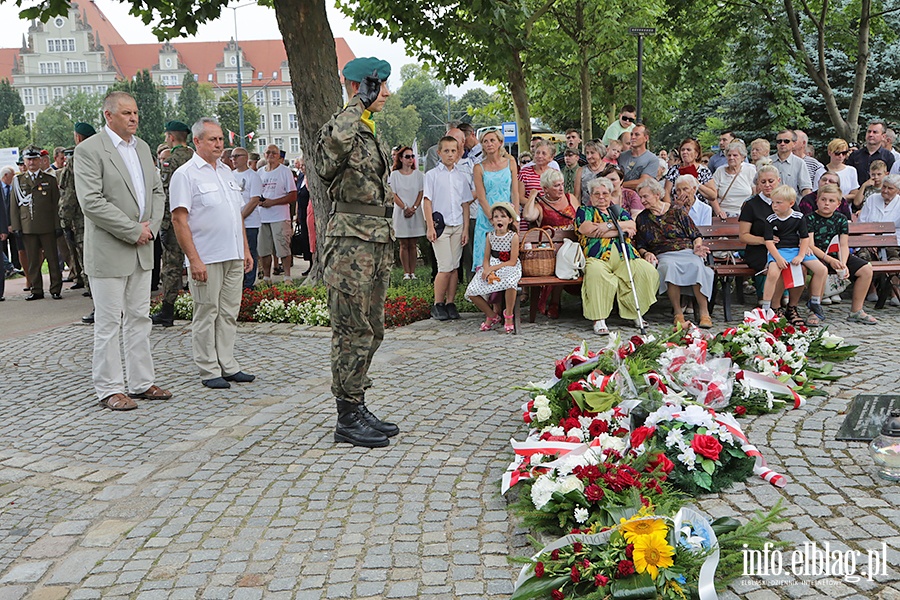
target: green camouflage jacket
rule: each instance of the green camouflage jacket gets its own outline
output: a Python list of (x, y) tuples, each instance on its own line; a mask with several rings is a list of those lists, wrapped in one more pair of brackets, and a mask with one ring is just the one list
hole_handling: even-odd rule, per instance
[(193, 157), (194, 151), (186, 146), (177, 146), (171, 150), (170, 157), (160, 164), (160, 177), (162, 182), (165, 195), (165, 207), (162, 220), (161, 229), (169, 229), (171, 224), (171, 213), (169, 203), (169, 184), (173, 173), (181, 166), (189, 161)]
[(76, 195), (74, 177), (74, 156), (69, 156), (65, 166), (57, 172), (57, 177), (60, 191), (59, 212), (59, 216), (64, 227), (75, 229), (83, 228), (83, 214)]
[[(315, 163), (316, 172), (328, 188), (328, 196), (331, 203), (340, 202), (389, 207), (393, 206), (393, 196), (387, 181), (389, 173), (389, 157), (370, 128), (361, 121), (364, 107), (358, 96), (354, 96), (346, 106), (332, 117), (320, 130), (315, 152)], [(325, 236), (357, 237), (363, 240), (382, 243), (391, 242), (394, 238), (391, 218), (335, 212), (330, 217)]]

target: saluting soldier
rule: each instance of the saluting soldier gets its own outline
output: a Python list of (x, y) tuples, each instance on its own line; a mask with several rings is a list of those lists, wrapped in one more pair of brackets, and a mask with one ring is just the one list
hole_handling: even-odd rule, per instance
[(393, 261), (392, 194), (387, 182), (390, 164), (385, 148), (377, 140), (371, 114), (381, 110), (390, 94), (385, 82), (391, 71), (389, 63), (375, 58), (358, 58), (346, 63), (343, 72), (349, 103), (324, 125), (319, 134), (315, 165), (318, 174), (327, 186), (333, 209), (326, 231), (322, 256), (332, 330), (332, 392), (336, 398), (338, 417), (334, 437), (336, 441), (367, 447), (384, 447), (400, 429), (394, 424), (381, 421), (365, 407), (365, 389), (372, 385), (367, 373), (372, 359), (384, 336), (384, 303)]
[(163, 291), (163, 300), (159, 311), (150, 316), (154, 324), (170, 327), (174, 325), (174, 303), (183, 285), (184, 254), (178, 242), (172, 225), (169, 192), (169, 186), (172, 175), (178, 168), (190, 161), (195, 153), (186, 145), (191, 131), (185, 123), (173, 120), (166, 123), (166, 144), (170, 149), (169, 156), (160, 162), (160, 174), (165, 194), (165, 208), (160, 233), (160, 241), (162, 245), (162, 260), (160, 272), (160, 281)]
[(21, 234), (28, 259), (28, 269), (31, 292), (26, 301), (44, 299), (41, 250), (48, 263), (50, 278), (50, 293), (54, 299), (61, 299), (62, 280), (57, 247), (57, 237), (62, 235), (58, 209), (59, 205), (59, 188), (56, 180), (53, 176), (41, 171), (41, 152), (39, 148), (28, 146), (23, 153), (26, 171), (18, 175), (14, 180), (14, 195), (10, 203), (10, 218), (13, 231)]

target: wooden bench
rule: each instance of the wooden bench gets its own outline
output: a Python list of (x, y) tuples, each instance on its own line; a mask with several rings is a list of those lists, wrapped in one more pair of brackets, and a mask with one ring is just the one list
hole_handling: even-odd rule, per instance
[[(543, 277), (522, 277), (519, 282), (519, 287), (521, 291), (529, 290), (529, 323), (535, 322), (538, 310), (538, 301), (541, 288), (545, 286), (562, 287), (573, 285), (581, 285), (583, 278), (564, 280), (551, 275)], [(577, 235), (574, 230), (554, 229), (552, 238), (554, 244), (558, 249), (563, 240), (567, 239), (577, 242)], [(521, 318), (520, 295), (517, 295), (514, 309), (516, 333), (518, 332), (521, 324)]]
[[(713, 295), (709, 302), (711, 311), (717, 298), (716, 282), (722, 282), (722, 302), (726, 321), (731, 321), (731, 289), (733, 282), (739, 302), (743, 304), (743, 290), (740, 284), (740, 279), (752, 277), (756, 274), (736, 253), (744, 250), (747, 245), (739, 240), (739, 225), (736, 220), (731, 219), (708, 226), (698, 226), (704, 240), (704, 244), (710, 248), (709, 265), (715, 272)], [(862, 223), (851, 222), (849, 226), (849, 248), (885, 248), (898, 246), (893, 222)], [(900, 273), (900, 261), (871, 262), (874, 273), (885, 275)], [(876, 308), (883, 308), (891, 293), (890, 277), (884, 276), (877, 285), (878, 297)], [(730, 252), (731, 259), (715, 258), (713, 252)]]

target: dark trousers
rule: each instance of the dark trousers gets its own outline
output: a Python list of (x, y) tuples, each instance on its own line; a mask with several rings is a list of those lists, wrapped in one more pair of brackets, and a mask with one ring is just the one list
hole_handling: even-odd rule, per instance
[(39, 259), (42, 249), (48, 265), (50, 277), (50, 294), (59, 294), (62, 290), (62, 280), (57, 247), (57, 239), (55, 233), (47, 233), (45, 234), (23, 234), (23, 239), (28, 259), (28, 276), (31, 282), (31, 291), (35, 294), (43, 294), (43, 280), (41, 272), (42, 263)]
[(243, 285), (244, 289), (252, 289), (255, 284), (259, 269), (259, 259), (257, 245), (259, 227), (247, 227), (245, 229), (248, 243), (253, 261), (253, 268), (248, 272), (244, 274)]

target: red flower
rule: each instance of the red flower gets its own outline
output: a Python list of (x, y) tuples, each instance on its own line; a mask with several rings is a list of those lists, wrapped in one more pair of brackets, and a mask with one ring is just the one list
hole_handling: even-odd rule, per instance
[(737, 416), (742, 416), (746, 414), (747, 410), (745, 406), (741, 405), (736, 405), (734, 411)]
[(563, 592), (559, 590), (553, 590), (551, 593), (551, 599), (554, 600), (564, 600), (565, 597)]
[(589, 500), (593, 502), (597, 502), (603, 499), (605, 495), (603, 489), (599, 486), (595, 484), (591, 484), (585, 488), (585, 495)]
[(792, 374), (793, 370), (789, 365), (785, 364), (781, 366), (781, 371), (788, 374)]
[(652, 472), (659, 469), (667, 475), (674, 469), (674, 463), (663, 453), (658, 453), (656, 458), (648, 463), (647, 471)]
[(591, 563), (588, 559), (584, 559), (581, 564), (584, 569), (588, 569), (592, 567)]
[(607, 585), (609, 581), (609, 579), (603, 575), (598, 573), (594, 578), (594, 583), (596, 587), (603, 587)]
[(634, 559), (633, 558), (634, 544), (627, 544), (625, 548), (625, 556), (630, 560)]
[(636, 348), (644, 344), (644, 343), (643, 339), (639, 336), (638, 335), (634, 335), (629, 340), (635, 347)]
[(735, 377), (736, 381), (740, 381), (744, 379), (744, 373), (742, 369), (735, 374)]
[(631, 432), (630, 440), (632, 448), (638, 448), (654, 431), (653, 427), (642, 426), (635, 429)]
[(555, 377), (560, 378), (562, 377), (563, 373), (567, 370), (565, 362), (562, 360), (557, 360), (555, 366)]
[(796, 333), (796, 329), (791, 325), (789, 325), (784, 328), (785, 333), (789, 335), (793, 335)]
[(582, 416), (582, 413), (578, 406), (574, 406), (569, 410), (568, 415), (569, 417), (577, 419), (578, 417)]
[(628, 471), (621, 469), (617, 474), (615, 484), (618, 487), (623, 490), (633, 486), (639, 489), (643, 486), (638, 479)]
[(594, 419), (591, 423), (589, 427), (589, 433), (592, 438), (599, 437), (602, 433), (607, 433), (609, 428), (608, 423), (604, 420), (598, 419)]
[(570, 578), (573, 583), (578, 583), (581, 579), (580, 573), (576, 565), (572, 565), (570, 573)]
[(584, 380), (580, 380), (578, 381), (574, 381), (567, 386), (567, 391), (581, 391), (585, 389)]
[(692, 449), (698, 454), (706, 458), (713, 460), (718, 460), (722, 447), (721, 443), (714, 437), (710, 435), (695, 435), (691, 442)]
[(574, 542), (576, 543), (573, 543), (573, 550), (576, 554), (577, 553), (582, 551), (583, 547), (582, 543), (578, 542)]
[(629, 560), (621, 560), (617, 565), (616, 578), (622, 579), (630, 576), (635, 573), (634, 563)]
[(773, 332), (773, 334), (776, 338), (780, 338), (782, 335), (783, 334), (783, 330), (780, 328), (778, 328), (776, 327)]
[(558, 549), (554, 549), (551, 553), (551, 559), (554, 560), (558, 560), (559, 558), (559, 551)]
[(538, 562), (535, 566), (534, 570), (536, 578), (542, 578), (544, 574), (544, 565), (542, 562)]
[(506, 251), (501, 251), (498, 253), (500, 257), (498, 257), (501, 262), (506, 262), (510, 260), (510, 252)]
[(579, 429), (580, 427), (580, 423), (577, 419), (570, 417), (561, 421), (560, 425), (568, 432), (569, 430), (574, 428)]

